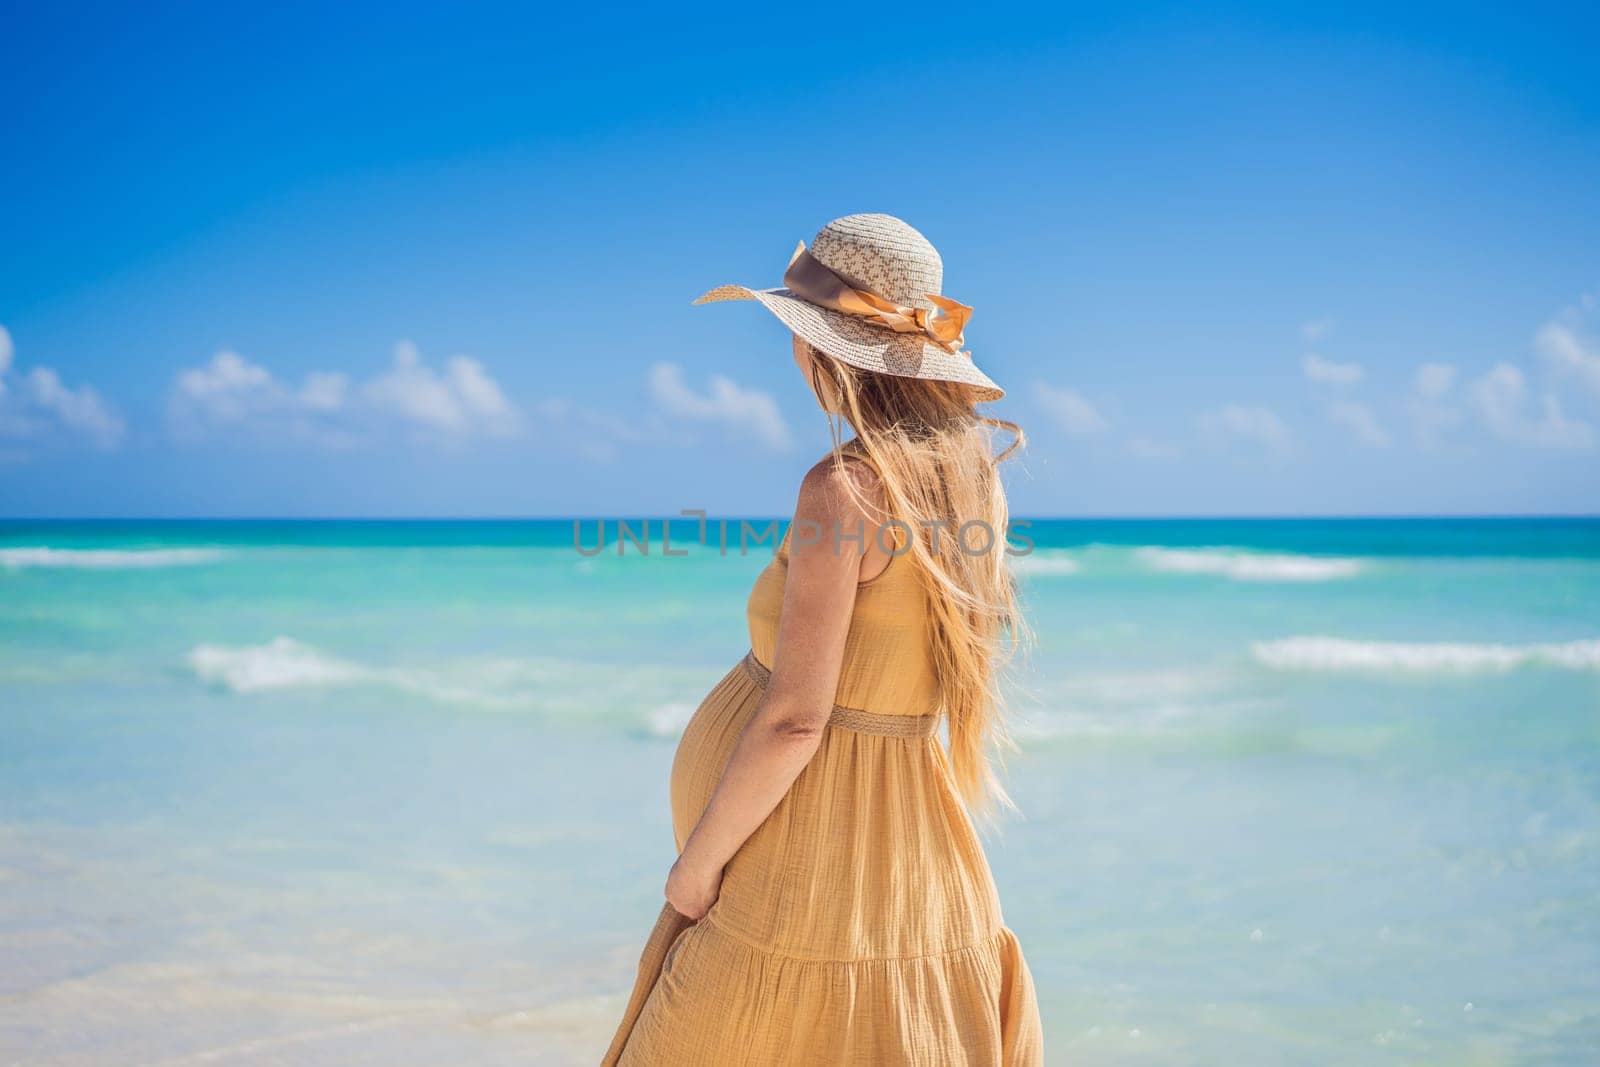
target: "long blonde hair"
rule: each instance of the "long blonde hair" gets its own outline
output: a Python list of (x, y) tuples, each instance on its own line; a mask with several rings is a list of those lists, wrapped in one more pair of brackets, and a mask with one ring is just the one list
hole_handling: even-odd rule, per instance
[[(834, 462), (843, 464), (847, 447), (863, 454), (878, 474), (890, 519), (903, 523), (913, 532), (908, 553), (920, 571), (931, 627), (934, 665), (949, 731), (950, 764), (961, 795), (974, 812), (991, 816), (997, 804), (1016, 811), (988, 756), (992, 748), (1003, 766), (1005, 752), (1018, 750), (1002, 718), (999, 690), (1004, 667), (1030, 636), (1020, 613), (1014, 579), (1006, 561), (1009, 510), (997, 466), (1025, 444), (1020, 426), (977, 412), (970, 389), (956, 383), (881, 374), (854, 368), (808, 345), (813, 386), (819, 397), (837, 398), (837, 413), (829, 412)], [(1011, 443), (996, 456), (992, 440), (997, 429), (1012, 435)], [(841, 441), (841, 417), (857, 434), (847, 445)], [(869, 501), (857, 501), (870, 513), (878, 509)]]

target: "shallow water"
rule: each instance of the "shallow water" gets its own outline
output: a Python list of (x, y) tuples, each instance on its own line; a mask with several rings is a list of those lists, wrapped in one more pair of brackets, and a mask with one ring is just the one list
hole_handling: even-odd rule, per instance
[[(743, 597), (766, 555), (579, 556), (570, 523), (0, 523), (0, 1060), (29, 1063), (595, 1063), (610, 1036), (673, 855), (665, 789), (675, 739), (701, 695), (745, 652)], [(1009, 786), (1023, 813), (985, 837), (1004, 903), (1038, 983), (1051, 1063), (1593, 1063), (1600, 1037), (1600, 522), (1431, 520), (1322, 522), (1068, 522), (1035, 524), (1036, 552), (1018, 563), (1039, 643), (1019, 672)]]

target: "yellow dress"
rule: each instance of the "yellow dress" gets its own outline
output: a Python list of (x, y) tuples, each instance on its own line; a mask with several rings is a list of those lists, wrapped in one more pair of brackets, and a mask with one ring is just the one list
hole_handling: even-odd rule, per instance
[[(700, 921), (690, 921), (665, 903), (641, 957), (635, 989), (601, 1067), (698, 1067), (842, 1064), (1035, 1067), (1043, 1062), (1042, 1030), (1032, 978), (1014, 934), (1004, 925), (995, 882), (937, 735), (937, 693), (921, 587), (912, 559), (902, 555), (858, 588), (835, 708), (816, 753), (784, 798), (726, 866), (718, 900)], [(671, 776), (673, 829), (679, 850), (704, 810), (767, 679), (774, 656), (787, 562), (787, 540), (756, 582), (747, 603), (751, 650), (706, 696), (679, 742)]]

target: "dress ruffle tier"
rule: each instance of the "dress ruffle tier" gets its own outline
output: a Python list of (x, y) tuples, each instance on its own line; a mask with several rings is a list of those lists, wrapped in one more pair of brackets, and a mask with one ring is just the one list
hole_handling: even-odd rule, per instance
[[(636, 986), (602, 1067), (720, 1067), (726, 1065), (852, 1064), (1033, 1067), (1043, 1062), (1041, 1027), (1032, 979), (1016, 937), (1003, 923), (993, 878), (937, 737), (873, 732), (872, 721), (851, 720), (858, 728), (830, 724), (813, 758), (782, 801), (727, 865), (718, 901), (698, 923), (664, 905), (642, 953)], [(674, 829), (679, 848), (700, 816), (762, 691), (759, 662), (734, 667), (704, 700), (681, 740), (671, 776)]]

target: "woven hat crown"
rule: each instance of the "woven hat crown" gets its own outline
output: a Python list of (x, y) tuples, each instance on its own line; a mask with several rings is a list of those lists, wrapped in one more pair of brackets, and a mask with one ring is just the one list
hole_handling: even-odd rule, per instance
[(816, 235), (809, 250), (811, 255), (855, 288), (862, 289), (899, 304), (933, 309), (925, 294), (942, 294), (942, 260), (935, 247), (918, 231), (897, 217), (883, 214), (853, 214), (830, 221)]

